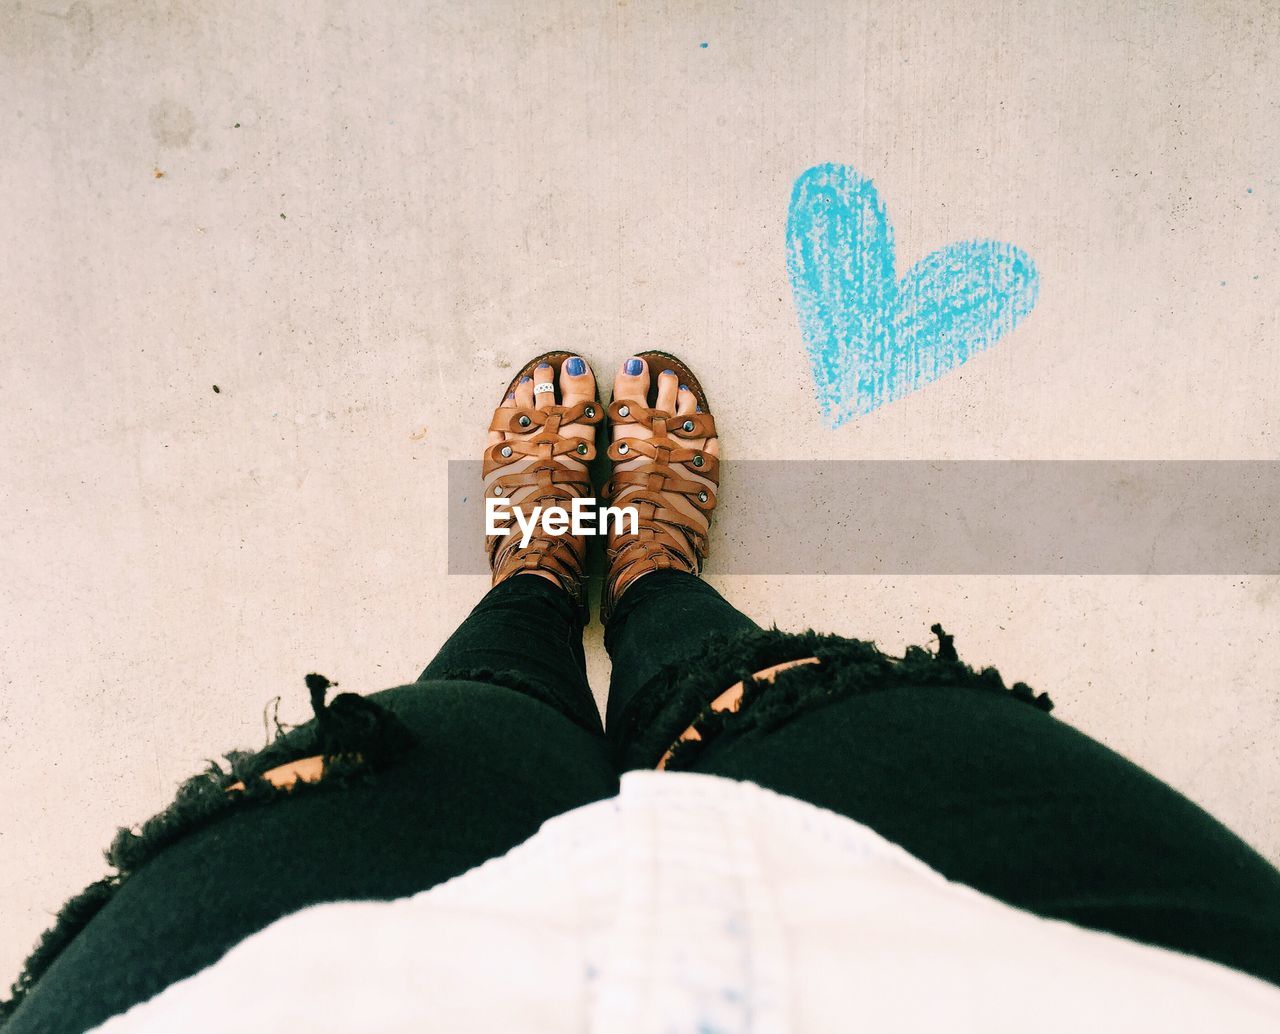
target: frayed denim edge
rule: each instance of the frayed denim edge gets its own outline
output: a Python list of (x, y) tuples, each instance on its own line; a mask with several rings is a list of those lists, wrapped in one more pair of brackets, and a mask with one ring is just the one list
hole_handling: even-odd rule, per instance
[[(669, 748), (672, 752), (666, 770), (689, 769), (712, 740), (776, 728), (803, 713), (850, 696), (902, 687), (964, 689), (1004, 694), (1047, 713), (1054, 707), (1047, 693), (1038, 694), (1021, 681), (1007, 687), (997, 669), (989, 667), (976, 671), (957, 657), (953, 638), (937, 623), (930, 628), (938, 638), (937, 653), (910, 645), (901, 659), (885, 655), (873, 643), (810, 631), (792, 634), (775, 629), (757, 629), (709, 638), (695, 657), (666, 666), (641, 689), (609, 736), (615, 741), (621, 770), (654, 768)], [(745, 687), (736, 712), (711, 712), (708, 707), (711, 700), (740, 680)], [(815, 656), (820, 663), (783, 670), (771, 681), (757, 681), (752, 675), (779, 663)], [(675, 741), (691, 725), (699, 732), (700, 740)]]
[[(261, 751), (231, 751), (224, 755), (225, 764), (211, 760), (205, 770), (182, 783), (172, 803), (137, 829), (120, 828), (104, 856), (115, 871), (85, 888), (61, 907), (52, 926), (40, 938), (10, 990), (10, 997), (0, 1002), (0, 1028), (13, 1017), (21, 1003), (73, 939), (107, 905), (130, 876), (167, 847), (232, 808), (259, 806), (285, 797), (337, 790), (375, 778), (374, 774), (404, 754), (416, 738), (392, 712), (355, 693), (339, 693), (326, 706), (325, 697), (334, 684), (322, 675), (308, 674), (306, 681), (315, 720), (289, 730), (277, 723), (276, 738)], [(312, 783), (297, 782), (292, 788), (278, 788), (260, 777), (271, 768), (318, 754), (324, 757), (324, 778)], [(237, 782), (243, 783), (244, 791), (227, 792)]]

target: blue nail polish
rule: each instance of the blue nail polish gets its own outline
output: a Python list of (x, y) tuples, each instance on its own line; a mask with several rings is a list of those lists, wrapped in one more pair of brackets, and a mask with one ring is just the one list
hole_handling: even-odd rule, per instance
[(628, 375), (634, 376), (640, 374), (644, 368), (644, 364), (642, 360), (638, 358), (631, 358), (625, 362), (625, 370)]
[(680, 385), (679, 386), (679, 390), (682, 391), (688, 391), (690, 390), (687, 385), (682, 384)]
[(538, 365), (537, 369), (551, 369), (550, 364), (545, 362)]
[(515, 399), (515, 395), (513, 391), (512, 393), (507, 394), (506, 398), (509, 402)]
[(520, 381), (521, 384), (530, 382), (533, 378), (530, 376), (523, 376)]
[(664, 375), (676, 376), (675, 371), (670, 369), (662, 371)]
[(696, 407), (695, 412), (698, 413), (702, 413), (703, 411), (702, 407), (700, 405)]
[(580, 376), (586, 372), (586, 364), (581, 358), (573, 357), (568, 360), (565, 365), (567, 372), (570, 376)]

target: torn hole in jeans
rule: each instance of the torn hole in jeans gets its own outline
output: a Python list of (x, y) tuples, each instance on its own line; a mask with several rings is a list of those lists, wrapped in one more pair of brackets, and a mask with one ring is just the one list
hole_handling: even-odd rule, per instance
[[(745, 686), (745, 681), (739, 681), (710, 702), (706, 711), (720, 713), (737, 713), (741, 707)], [(817, 657), (810, 657), (784, 662), (754, 673), (752, 679), (759, 682), (772, 682), (780, 672), (796, 666), (819, 663)], [(657, 770), (661, 771), (666, 769), (673, 756), (674, 751), (684, 742), (702, 740), (696, 720), (679, 737), (663, 756), (656, 766)]]
[[(70, 942), (108, 903), (130, 876), (170, 845), (234, 808), (259, 805), (302, 793), (329, 792), (371, 779), (406, 753), (416, 738), (394, 713), (358, 693), (340, 693), (326, 704), (327, 691), (336, 684), (320, 674), (309, 674), (305, 679), (315, 720), (288, 730), (277, 721), (275, 738), (259, 751), (228, 751), (221, 762), (210, 760), (206, 769), (182, 783), (171, 804), (135, 828), (120, 828), (104, 855), (113, 871), (69, 899), (60, 909), (52, 926), (43, 934), (10, 989), (10, 998), (0, 1002), (0, 1025), (14, 1013), (21, 1002)], [(282, 787), (263, 777), (272, 770), (287, 768), (309, 758), (320, 758), (321, 777), (313, 780), (297, 779)]]
[[(756, 629), (707, 639), (697, 656), (666, 666), (640, 690), (610, 734), (619, 745), (622, 770), (655, 767), (663, 760), (668, 771), (690, 769), (712, 741), (777, 728), (802, 714), (853, 695), (910, 687), (924, 692), (967, 690), (999, 693), (1049, 713), (1054, 705), (1047, 694), (1037, 693), (1020, 681), (1008, 687), (995, 667), (976, 670), (959, 659), (951, 636), (935, 623), (936, 653), (914, 644), (900, 658), (884, 654), (871, 642), (812, 632), (788, 633), (775, 629)], [(714, 710), (707, 705), (735, 682), (742, 682), (741, 698), (735, 710)], [(757, 672), (803, 658), (816, 658), (817, 663), (787, 667), (771, 679), (757, 677)]]

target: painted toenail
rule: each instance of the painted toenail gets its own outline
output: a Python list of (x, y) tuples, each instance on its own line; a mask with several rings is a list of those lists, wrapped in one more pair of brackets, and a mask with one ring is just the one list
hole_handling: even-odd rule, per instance
[(551, 369), (550, 364), (545, 362), (538, 365), (537, 369)]
[(523, 384), (532, 381), (532, 376), (525, 376), (521, 378), (519, 383)]
[(663, 371), (663, 375), (676, 376), (675, 371), (670, 369), (668, 369)]
[(638, 358), (631, 358), (625, 364), (625, 370), (628, 375), (634, 376), (641, 373), (644, 365), (642, 360)]
[(679, 390), (682, 391), (688, 391), (690, 390), (687, 385), (682, 384), (680, 385), (679, 386)]
[(515, 397), (514, 391), (506, 396), (507, 401), (514, 401)]
[(586, 369), (585, 363), (581, 358), (573, 357), (568, 360), (566, 364), (566, 370), (570, 376), (580, 376), (585, 373)]

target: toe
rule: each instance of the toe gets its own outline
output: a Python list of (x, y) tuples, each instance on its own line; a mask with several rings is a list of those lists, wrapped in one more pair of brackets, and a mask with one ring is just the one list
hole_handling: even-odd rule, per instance
[[(487, 442), (491, 445), (504, 439), (505, 435), (501, 432), (493, 431), (488, 431)], [(498, 408), (513, 408), (515, 405), (515, 393), (509, 393)]]
[(649, 386), (649, 373), (646, 363), (637, 357), (631, 357), (623, 363), (615, 380), (613, 395), (614, 400), (626, 399), (647, 407), (647, 401)]
[(595, 396), (595, 382), (590, 368), (582, 358), (575, 356), (566, 360), (562, 367), (560, 378), (560, 391), (564, 406), (569, 407), (585, 401), (591, 401)]
[[(720, 453), (718, 436), (704, 440), (702, 448), (708, 454), (714, 456), (719, 457)], [(704, 409), (700, 405), (695, 408), (695, 413), (702, 413)]]
[[(541, 363), (534, 369), (533, 382), (534, 388), (543, 385), (554, 385), (555, 373), (551, 365), (547, 363)], [(556, 405), (556, 396), (554, 390), (550, 391), (535, 391), (534, 398), (536, 407), (540, 409), (546, 409)]]
[(694, 413), (697, 406), (696, 397), (694, 393), (687, 385), (681, 384), (677, 392), (676, 409), (676, 413), (681, 416), (690, 415)]
[(533, 388), (534, 382), (532, 376), (524, 376), (517, 385), (515, 391), (516, 398), (515, 403), (518, 408), (533, 408), (534, 402), (534, 397)]
[(678, 375), (672, 370), (663, 370), (658, 379), (658, 385), (655, 408), (664, 412), (674, 414), (676, 410), (676, 399), (679, 383)]

